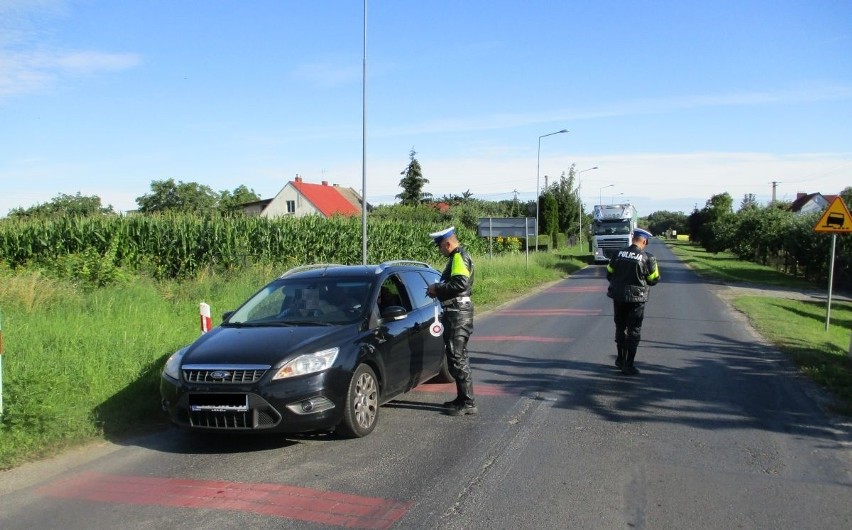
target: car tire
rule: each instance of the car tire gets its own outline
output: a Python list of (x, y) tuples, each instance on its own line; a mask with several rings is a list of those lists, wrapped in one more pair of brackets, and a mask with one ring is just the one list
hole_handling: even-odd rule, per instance
[(371, 433), (378, 422), (379, 408), (379, 386), (375, 373), (371, 367), (361, 363), (355, 371), (349, 385), (345, 403), (343, 419), (336, 429), (337, 434), (350, 438), (358, 438), (363, 437)]
[(432, 383), (441, 384), (452, 383), (456, 381), (449, 371), (448, 362), (446, 355), (444, 355), (440, 370), (436, 376), (432, 378), (429, 382)]

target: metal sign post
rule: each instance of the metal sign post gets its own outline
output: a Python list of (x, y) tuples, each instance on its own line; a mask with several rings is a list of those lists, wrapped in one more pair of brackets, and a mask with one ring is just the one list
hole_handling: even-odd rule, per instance
[(829, 273), (828, 286), (826, 311), (825, 330), (827, 331), (829, 328), (832, 296), (833, 276), (835, 256), (836, 240), (836, 234), (832, 234), (832, 238)]
[(528, 269), (529, 255), (529, 242), (530, 234), (537, 234), (537, 223), (531, 218), (526, 217), (520, 218), (492, 218), (480, 218), (478, 222), (478, 235), (482, 237), (489, 237), (489, 240), (494, 237), (511, 237), (524, 238), (526, 245), (526, 260)]
[(826, 312), (825, 331), (829, 329), (834, 267), (836, 243), (836, 237), (838, 233), (842, 233), (847, 234), (852, 233), (852, 216), (845, 204), (839, 195), (831, 203), (818, 220), (813, 229), (816, 233), (832, 233), (832, 238), (827, 299)]

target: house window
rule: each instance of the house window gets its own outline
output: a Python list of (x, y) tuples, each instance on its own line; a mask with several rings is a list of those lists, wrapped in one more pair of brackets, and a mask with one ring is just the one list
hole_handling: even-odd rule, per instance
[(294, 200), (288, 200), (287, 202), (286, 200), (287, 212), (288, 214), (292, 214), (295, 213), (296, 209), (296, 205)]

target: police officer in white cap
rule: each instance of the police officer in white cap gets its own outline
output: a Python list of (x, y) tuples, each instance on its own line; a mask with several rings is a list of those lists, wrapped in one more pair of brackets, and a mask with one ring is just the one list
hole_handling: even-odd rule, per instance
[(471, 297), (474, 279), (474, 266), (470, 254), (459, 244), (454, 227), (429, 234), (442, 254), (449, 259), (439, 282), (431, 285), (427, 289), (428, 295), (439, 300), (444, 309), (442, 319), (444, 327), (443, 336), (450, 374), (456, 379), (457, 396), (454, 400), (443, 403), (451, 416), (477, 414), (477, 409), (473, 393), (473, 386), (467, 344), (473, 329), (474, 306)]
[(644, 306), (648, 299), (650, 287), (658, 283), (660, 276), (656, 258), (645, 249), (652, 234), (644, 229), (638, 228), (633, 231), (633, 240), (630, 246), (620, 250), (610, 261), (607, 267), (607, 278), (610, 282), (607, 294), (613, 301), (615, 328), (615, 340), (617, 347), (617, 356), (615, 364), (625, 376), (638, 374), (639, 370), (633, 365), (641, 335), (641, 331), (644, 315)]

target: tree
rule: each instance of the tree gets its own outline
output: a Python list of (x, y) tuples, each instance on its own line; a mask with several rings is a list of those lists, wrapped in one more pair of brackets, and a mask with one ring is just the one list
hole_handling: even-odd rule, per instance
[(558, 221), (559, 217), (559, 207), (555, 195), (549, 188), (542, 196), (542, 201), (540, 209), (540, 221), (541, 225), (539, 233), (548, 234), (555, 247), (556, 235), (559, 231)]
[(423, 177), (422, 170), (420, 164), (415, 157), (416, 151), (412, 148), (409, 154), (410, 162), (400, 174), (404, 177), (400, 180), (399, 184), (403, 191), (397, 195), (403, 205), (416, 205), (431, 199), (432, 195), (428, 193), (423, 192), (423, 188), (429, 181)]
[(139, 197), (135, 200), (139, 206), (139, 210), (144, 213), (150, 213), (171, 211), (193, 213), (209, 213), (217, 204), (218, 197), (211, 187), (192, 182), (187, 184), (181, 181), (175, 183), (174, 179), (152, 181), (151, 186), (152, 193)]
[(676, 231), (681, 234), (688, 232), (688, 221), (687, 216), (682, 212), (658, 211), (651, 214), (647, 217), (647, 226), (650, 231), (655, 234), (663, 234), (670, 230)]
[(111, 204), (103, 208), (100, 196), (84, 196), (78, 191), (76, 195), (60, 194), (47, 203), (34, 206), (26, 209), (18, 208), (9, 211), (9, 218), (24, 218), (74, 216), (89, 216), (115, 213)]
[(733, 213), (733, 199), (729, 193), (725, 192), (713, 196), (707, 201), (699, 216), (695, 216), (695, 212), (690, 218), (690, 237), (694, 238), (697, 233), (697, 239), (704, 248), (712, 252), (718, 252), (724, 249), (725, 243), (732, 235), (733, 227), (728, 222)]
[(576, 179), (575, 168), (572, 163), (567, 175), (564, 171), (558, 180), (553, 185), (553, 192), (557, 202), (559, 210), (558, 215), (558, 227), (560, 232), (567, 233), (577, 233), (579, 226), (579, 217), (581, 213), (581, 204), (578, 191), (575, 186)]
[(744, 195), (740, 205), (740, 210), (744, 210), (748, 209), (757, 208), (758, 206), (757, 200), (755, 194), (749, 193)]
[(241, 205), (260, 200), (261, 197), (252, 189), (247, 188), (245, 185), (240, 185), (231, 192), (224, 190), (220, 191), (218, 202), (219, 210), (224, 214), (233, 214), (241, 212)]

